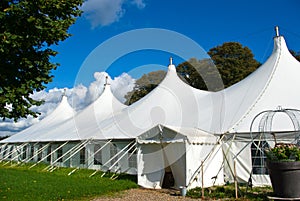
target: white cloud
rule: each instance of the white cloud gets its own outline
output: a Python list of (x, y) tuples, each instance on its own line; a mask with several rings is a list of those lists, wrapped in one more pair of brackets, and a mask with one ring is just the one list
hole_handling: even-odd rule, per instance
[(71, 106), (78, 111), (83, 109), (95, 100), (101, 95), (103, 91), (103, 87), (106, 82), (106, 77), (108, 77), (108, 83), (110, 83), (112, 91), (116, 98), (122, 102), (126, 102), (124, 96), (133, 89), (135, 81), (130, 75), (124, 73), (118, 77), (111, 79), (106, 72), (95, 72), (94, 75), (95, 81), (91, 83), (88, 87), (81, 85), (81, 84), (70, 89), (66, 88), (60, 88), (62, 89), (55, 88), (48, 91), (42, 91), (34, 93), (31, 97), (37, 100), (43, 100), (46, 102), (40, 106), (36, 106), (31, 109), (42, 114), (38, 118), (34, 118), (30, 116), (27, 119), (23, 118), (16, 122), (10, 119), (0, 121), (0, 136), (4, 136), (13, 134), (22, 130), (42, 120), (42, 119), (53, 111), (61, 100), (62, 95), (65, 93)]
[(145, 4), (144, 0), (132, 0), (132, 4), (136, 6), (138, 7), (136, 8), (142, 9), (146, 7), (146, 2)]
[(126, 11), (125, 7), (126, 3), (130, 2), (133, 5), (140, 9), (143, 9), (146, 5), (144, 1), (145, 0), (130, 0), (132, 1), (126, 0), (88, 0), (83, 3), (82, 8), (84, 12), (84, 16), (90, 21), (92, 28), (95, 28), (99, 26), (107, 26), (117, 21), (124, 16)]

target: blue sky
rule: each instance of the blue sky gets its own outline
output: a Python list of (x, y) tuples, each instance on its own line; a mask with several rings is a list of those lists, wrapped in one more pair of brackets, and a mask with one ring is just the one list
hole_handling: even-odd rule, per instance
[[(206, 51), (225, 42), (234, 41), (239, 42), (252, 50), (257, 60), (264, 62), (271, 53), (273, 45), (272, 38), (274, 35), (274, 25), (280, 26), (280, 33), (285, 36), (289, 48), (300, 52), (300, 28), (299, 24), (300, 14), (300, 1), (294, 0), (288, 0), (284, 1), (276, 0), (260, 0), (242, 1), (238, 0), (216, 1), (188, 0), (182, 1), (160, 0), (88, 0), (82, 8), (86, 11), (69, 30), (73, 36), (62, 42), (55, 48), (60, 54), (51, 60), (62, 64), (57, 70), (53, 71), (54, 78), (52, 83), (47, 85), (48, 90), (55, 87), (59, 88), (68, 87), (72, 87), (80, 82), (86, 85), (94, 80), (92, 73), (88, 73), (78, 81), (76, 81), (82, 65), (90, 53), (100, 45), (121, 34), (135, 29), (152, 28), (158, 28), (173, 31), (184, 35), (199, 44)], [(113, 61), (111, 65), (102, 69), (100, 66), (105, 59), (100, 52), (97, 56), (98, 60), (94, 60), (93, 67), (99, 71), (106, 70), (111, 77), (116, 77), (125, 72), (136, 78), (146, 72), (163, 68), (168, 65), (168, 58), (173, 55), (168, 52), (148, 50), (132, 52)], [(125, 41), (113, 46), (117, 50), (124, 46), (131, 46)], [(174, 55), (175, 56), (174, 63), (177, 64), (182, 61)], [(85, 70), (81, 72), (89, 72)]]
[(202, 58), (207, 56), (206, 52), (211, 48), (229, 41), (239, 42), (252, 50), (257, 60), (263, 63), (271, 53), (273, 47), (274, 25), (280, 26), (280, 32), (285, 38), (289, 48), (296, 51), (300, 51), (300, 28), (299, 24), (300, 14), (300, 0), (253, 0), (249, 1), (233, 0), (204, 1), (198, 0), (173, 1), (169, 0), (87, 0), (82, 8), (85, 12), (70, 29), (71, 37), (54, 47), (59, 53), (52, 61), (62, 64), (53, 73), (54, 77), (53, 82), (47, 85), (47, 89), (33, 94), (33, 98), (46, 100), (43, 105), (34, 109), (42, 114), (36, 119), (32, 117), (21, 118), (17, 123), (10, 119), (0, 122), (0, 136), (11, 135), (38, 122), (53, 111), (60, 101), (65, 88), (70, 103), (75, 110), (81, 110), (101, 95), (106, 75), (103, 71), (109, 74), (112, 91), (119, 100), (124, 102), (124, 95), (133, 89), (135, 80), (143, 74), (160, 69), (166, 70), (170, 56), (174, 57), (175, 65), (191, 57)]

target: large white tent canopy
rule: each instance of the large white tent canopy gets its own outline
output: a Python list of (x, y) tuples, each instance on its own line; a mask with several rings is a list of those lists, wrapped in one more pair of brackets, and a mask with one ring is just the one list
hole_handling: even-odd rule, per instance
[[(105, 151), (106, 141), (118, 141), (121, 150), (122, 156), (131, 155), (135, 152), (129, 148), (130, 143), (137, 144), (138, 149), (137, 168), (139, 184), (152, 188), (161, 187), (166, 167), (171, 169), (174, 176), (176, 186), (186, 186), (201, 185), (196, 182), (192, 182), (198, 170), (200, 161), (204, 161), (208, 176), (214, 176), (218, 173), (222, 174), (221, 168), (224, 168), (225, 175), (231, 180), (234, 161), (237, 160), (237, 172), (241, 181), (246, 182), (252, 171), (252, 149), (250, 127), (255, 116), (263, 111), (284, 108), (300, 109), (300, 97), (297, 93), (300, 89), (300, 63), (290, 54), (283, 36), (275, 36), (273, 52), (266, 62), (246, 78), (232, 86), (217, 92), (210, 92), (196, 89), (183, 82), (177, 75), (175, 66), (171, 59), (166, 77), (156, 88), (140, 100), (128, 107), (119, 102), (111, 93), (110, 86), (106, 83), (104, 91), (98, 99), (82, 111), (76, 114), (67, 103), (66, 97), (63, 98), (61, 103), (54, 112), (38, 124), (27, 129), (0, 142), (2, 143), (43, 142), (82, 142), (88, 140), (94, 140), (105, 144), (96, 151), (103, 149), (103, 153), (100, 158), (104, 158), (108, 161), (113, 160), (112, 153), (116, 153), (112, 150), (118, 145), (114, 144)], [(279, 115), (275, 120), (274, 129), (278, 131), (294, 131), (292, 123), (283, 115)], [(270, 184), (267, 174), (253, 176), (253, 184)], [(223, 158), (221, 152), (216, 150), (220, 142), (222, 138)], [(216, 183), (222, 184), (223, 176), (217, 176)], [(258, 132), (258, 123), (254, 122), (253, 132)], [(207, 176), (205, 186), (213, 185)], [(120, 159), (116, 159), (112, 166), (118, 163)], [(244, 136), (240, 138), (231, 137), (236, 135)], [(87, 144), (83, 144), (77, 151)], [(214, 160), (208, 156), (215, 156)]]

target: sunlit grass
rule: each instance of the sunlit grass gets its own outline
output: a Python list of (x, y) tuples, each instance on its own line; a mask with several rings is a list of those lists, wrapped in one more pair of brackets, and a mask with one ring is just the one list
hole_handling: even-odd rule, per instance
[(29, 164), (15, 166), (11, 166), (10, 164), (3, 166), (3, 163), (0, 163), (0, 200), (89, 200), (95, 197), (106, 195), (128, 189), (138, 187), (135, 181), (135, 178), (127, 175), (121, 175), (115, 180), (110, 179), (111, 175), (107, 174), (103, 177), (101, 177), (102, 173), (97, 174), (92, 177), (88, 177), (92, 174), (93, 170), (81, 169), (75, 171), (72, 175), (68, 176), (68, 173), (73, 170), (70, 168), (59, 168), (52, 172), (44, 171), (45, 165), (39, 165), (29, 170)]

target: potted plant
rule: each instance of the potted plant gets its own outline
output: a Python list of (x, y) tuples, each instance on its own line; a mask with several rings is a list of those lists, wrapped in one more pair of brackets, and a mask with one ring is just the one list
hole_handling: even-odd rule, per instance
[(300, 198), (300, 147), (295, 144), (276, 143), (274, 147), (266, 150), (265, 151), (267, 158), (267, 165), (274, 193), (275, 196), (285, 198)]

